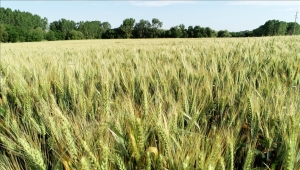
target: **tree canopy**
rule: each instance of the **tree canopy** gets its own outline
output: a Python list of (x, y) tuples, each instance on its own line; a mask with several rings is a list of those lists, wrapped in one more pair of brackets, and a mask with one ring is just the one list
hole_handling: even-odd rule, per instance
[(222, 30), (216, 31), (208, 27), (202, 27), (198, 25), (192, 26), (186, 26), (182, 24), (174, 26), (169, 29), (162, 29), (163, 22), (156, 18), (154, 18), (150, 21), (142, 19), (137, 22), (132, 18), (126, 18), (118, 28), (112, 28), (110, 22), (92, 21), (82, 21), (76, 22), (72, 20), (68, 20), (63, 18), (57, 21), (54, 21), (49, 24), (47, 18), (43, 18), (35, 14), (32, 14), (28, 12), (22, 12), (18, 10), (12, 10), (9, 8), (0, 8), (0, 42), (27, 42), (47, 40), (49, 41), (62, 40), (100, 39), (131, 38), (195, 38), (218, 37), (250, 37), (271, 36), (294, 35), (300, 35), (300, 26), (298, 23), (273, 20), (266, 21), (264, 25), (262, 25), (255, 29), (236, 32), (230, 32), (227, 30)]
[(9, 8), (0, 8), (0, 14), (1, 12), (0, 19), (0, 32), (1, 30), (0, 35), (1, 42), (15, 42), (19, 41), (22, 42), (28, 40), (32, 40), (32, 38), (36, 40), (39, 40), (44, 39), (43, 34), (47, 28), (48, 24), (48, 22), (47, 18), (43, 18), (37, 15), (34, 15), (28, 12), (22, 12), (18, 10), (13, 11)]
[(135, 19), (131, 18), (128, 18), (124, 20), (122, 24), (121, 24), (119, 28), (120, 28), (120, 31), (121, 29), (124, 35), (124, 37), (129, 38), (132, 36), (133, 28), (134, 30)]

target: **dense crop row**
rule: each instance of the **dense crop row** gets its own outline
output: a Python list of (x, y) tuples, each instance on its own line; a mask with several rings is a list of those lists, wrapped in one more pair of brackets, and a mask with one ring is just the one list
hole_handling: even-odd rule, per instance
[(275, 38), (225, 39), (199, 39), (134, 40), (84, 41), (45, 42), (39, 43), (1, 44), (0, 144), (0, 169), (141, 169), (221, 169), (225, 170), (261, 168), (263, 169), (300, 169), (300, 113), (300, 45), (298, 37), (277, 37)]

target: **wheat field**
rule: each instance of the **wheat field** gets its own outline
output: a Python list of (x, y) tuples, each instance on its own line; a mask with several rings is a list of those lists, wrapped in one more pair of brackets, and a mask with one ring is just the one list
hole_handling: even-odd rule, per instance
[(0, 74), (1, 78), (0, 99), (0, 169), (7, 170), (25, 169), (52, 170), (126, 169), (133, 170), (182, 170), (228, 170), (241, 169), (245, 170), (256, 169), (289, 170), (300, 169), (300, 48), (299, 37), (278, 37), (223, 39), (163, 39), (141, 40), (94, 40), (1, 44), (1, 57)]

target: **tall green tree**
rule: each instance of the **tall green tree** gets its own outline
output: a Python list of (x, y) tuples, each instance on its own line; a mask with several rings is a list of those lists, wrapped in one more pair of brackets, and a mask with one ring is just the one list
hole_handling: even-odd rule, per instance
[(116, 29), (111, 29), (105, 30), (107, 31), (103, 34), (103, 38), (106, 39), (113, 39), (121, 37), (121, 34), (118, 32), (120, 32), (119, 28), (114, 28)]
[(201, 29), (202, 28), (198, 25), (196, 25), (193, 30), (193, 37), (196, 38), (202, 38), (203, 37)]
[(103, 27), (104, 31), (105, 32), (110, 29), (111, 29), (111, 24), (108, 22), (104, 22), (100, 25)]
[(40, 27), (41, 27), (43, 31), (44, 29), (44, 31), (48, 29), (48, 20), (45, 16), (42, 20), (41, 18), (41, 23)]
[(182, 29), (178, 26), (174, 26), (176, 27), (171, 27), (169, 35), (169, 37), (174, 38), (181, 38), (183, 34), (182, 31)]
[[(30, 34), (31, 34), (33, 29), (40, 28), (44, 31), (47, 29), (48, 22), (47, 18), (42, 18), (38, 15), (34, 15), (28, 12), (22, 12), (19, 10), (15, 10), (13, 11), (9, 8), (0, 8), (0, 13), (1, 13), (0, 17), (0, 21), (4, 26), (5, 27), (8, 34), (9, 39), (7, 40), (11, 42), (10, 40), (16, 41), (20, 41), (22, 42), (26, 40), (29, 35)], [(13, 35), (9, 35), (11, 33)]]
[(87, 39), (96, 39), (101, 38), (102, 35), (105, 31), (100, 21), (88, 21), (84, 22), (79, 22), (81, 23), (77, 24), (78, 26), (77, 30), (83, 33), (84, 37)]
[(287, 30), (287, 25), (288, 27), (287, 23), (283, 21), (280, 21), (276, 23), (275, 28), (276, 30), (275, 35), (285, 35)]
[(0, 42), (8, 42), (8, 34), (4, 25), (2, 24), (0, 24)]
[(180, 24), (179, 26), (181, 33), (180, 39), (181, 38), (187, 38), (188, 36), (187, 29), (185, 29), (185, 25), (184, 24)]
[(193, 26), (189, 26), (187, 30), (187, 33), (189, 38), (193, 38), (194, 36), (194, 30)]
[(231, 34), (227, 31), (229, 30), (221, 30), (219, 31), (218, 32), (217, 37), (231, 37)]
[(263, 36), (265, 31), (264, 30), (264, 26), (262, 25), (252, 31), (252, 35), (257, 37), (262, 36)]
[(9, 36), (8, 37), (8, 41), (13, 43), (18, 42), (19, 38), (19, 33), (14, 29), (10, 30), (9, 30), (8, 34)]
[(206, 27), (205, 30), (208, 38), (209, 37), (216, 37), (217, 36), (217, 32), (216, 31), (211, 29), (210, 27)]
[(263, 29), (264, 31), (263, 32), (265, 33), (262, 33), (266, 36), (273, 36), (274, 34), (274, 20), (270, 20), (268, 21), (263, 25)]
[(208, 35), (206, 30), (203, 26), (202, 28), (201, 26), (200, 31), (203, 37), (208, 37)]
[(120, 27), (120, 29), (124, 34), (126, 38), (130, 38), (132, 36), (133, 28), (134, 30), (135, 19), (131, 18), (126, 18), (128, 19), (123, 20), (123, 22), (120, 26), (119, 29)]
[(143, 20), (140, 20), (140, 22), (136, 23), (134, 27), (133, 33), (136, 39), (137, 38), (149, 38), (150, 36), (151, 27), (151, 23), (149, 21), (145, 20), (141, 19)]
[(296, 22), (297, 23), (293, 22), (289, 22), (288, 24), (287, 22), (287, 26), (286, 35), (294, 35), (292, 34), (299, 35), (300, 33), (300, 25)]
[(153, 18), (152, 21), (151, 25), (152, 29), (152, 38), (156, 38), (158, 34), (160, 29), (162, 28), (163, 22), (162, 22), (158, 19), (157, 18)]
[(53, 21), (55, 22), (50, 23), (49, 27), (54, 33), (55, 31), (55, 36), (57, 40), (66, 40), (67, 38), (67, 33), (72, 30), (74, 30), (76, 29), (76, 25), (75, 21), (69, 20), (67, 20), (63, 18), (58, 21)]

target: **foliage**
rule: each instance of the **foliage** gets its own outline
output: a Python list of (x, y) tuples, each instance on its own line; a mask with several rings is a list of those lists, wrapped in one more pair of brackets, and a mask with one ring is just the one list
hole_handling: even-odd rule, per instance
[(75, 21), (69, 20), (67, 20), (63, 18), (58, 21), (53, 21), (55, 22), (50, 23), (49, 27), (51, 31), (55, 32), (56, 36), (55, 35), (56, 40), (66, 40), (68, 39), (67, 35), (68, 33), (76, 28), (76, 24)]
[(19, 39), (19, 34), (17, 30), (16, 29), (12, 29), (8, 31), (8, 36), (9, 34), (8, 39), (8, 41), (14, 43), (18, 41)]
[(220, 30), (222, 31), (218, 31), (217, 37), (231, 37), (232, 35), (226, 30)]
[(176, 27), (171, 27), (169, 32), (168, 30), (166, 37), (173, 38), (181, 38), (183, 34), (182, 29), (178, 26), (174, 26)]
[(2, 24), (0, 24), (0, 42), (7, 42), (8, 40), (8, 34), (4, 25)]
[(56, 40), (55, 36), (55, 32), (51, 30), (49, 30), (46, 34), (45, 38), (47, 39), (45, 40), (52, 41)]
[(42, 29), (38, 27), (39, 28), (33, 29), (27, 34), (26, 41), (29, 42), (42, 41), (44, 39), (45, 33)]
[(291, 22), (287, 22), (276, 20), (269, 20), (263, 25), (262, 25), (255, 29), (251, 31), (247, 31), (237, 32), (238, 33), (232, 32), (231, 34), (235, 37), (249, 37), (253, 36), (255, 37), (266, 36), (270, 36), (289, 35), (299, 35), (300, 33), (300, 25), (297, 23)]
[(72, 30), (68, 32), (67, 35), (67, 39), (70, 40), (80, 40), (85, 38), (83, 33), (79, 31)]
[(151, 26), (152, 30), (152, 38), (157, 38), (159, 35), (159, 30), (162, 28), (163, 22), (162, 22), (158, 19), (156, 18), (154, 18), (153, 17)]
[(146, 38), (151, 36), (151, 23), (149, 21), (141, 19), (139, 23), (135, 23), (135, 25), (133, 29), (133, 34), (135, 38)]
[[(47, 18), (42, 18), (38, 15), (34, 15), (28, 12), (22, 12), (18, 10), (13, 11), (9, 8), (2, 8), (1, 6), (0, 10), (1, 16), (0, 14), (1, 25), (3, 24), (8, 34), (8, 42), (14, 42), (21, 41), (21, 42), (25, 41), (26, 37), (28, 36), (28, 32), (34, 32), (33, 29), (39, 28), (43, 31), (45, 31), (47, 27), (48, 23), (48, 22)], [(36, 33), (32, 33), (30, 34), (35, 34), (36, 36)]]
[(109, 29), (107, 30), (106, 31), (103, 35), (103, 38), (108, 39), (113, 39), (118, 38), (119, 33), (118, 35), (119, 29)]
[(230, 32), (226, 30), (215, 31), (209, 27), (202, 27), (198, 25), (186, 27), (184, 24), (174, 26), (169, 29), (162, 29), (163, 22), (156, 18), (154, 18), (150, 21), (142, 19), (136, 23), (134, 18), (126, 18), (118, 28), (111, 28), (110, 22), (92, 21), (82, 21), (76, 22), (72, 20), (68, 20), (63, 18), (57, 21), (53, 21), (48, 26), (48, 19), (28, 12), (22, 12), (18, 10), (13, 11), (9, 8), (0, 8), (1, 15), (0, 17), (1, 21), (0, 28), (0, 42), (21, 42), (28, 41), (26, 42), (39, 41), (45, 39), (49, 41), (62, 40), (100, 39), (103, 38), (105, 39), (138, 38), (197, 38), (220, 37), (256, 37), (267, 36), (300, 35), (300, 26), (298, 23), (275, 20), (270, 20), (256, 29), (236, 32)]
[(109, 23), (106, 23), (106, 25), (103, 25), (107, 28), (104, 28), (100, 21), (88, 21), (84, 22), (80, 22), (77, 24), (78, 26), (77, 30), (83, 33), (85, 39), (100, 39), (105, 31), (105, 30), (109, 29)]
[(132, 36), (132, 32), (134, 28), (135, 21), (136, 20), (132, 18), (128, 18), (124, 20), (123, 21), (123, 22), (119, 28), (123, 33), (125, 38), (130, 38)]

